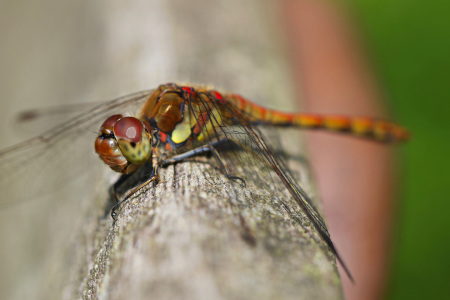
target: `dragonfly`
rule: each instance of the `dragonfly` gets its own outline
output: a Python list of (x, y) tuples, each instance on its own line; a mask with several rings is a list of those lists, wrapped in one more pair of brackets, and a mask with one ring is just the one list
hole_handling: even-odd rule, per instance
[[(71, 149), (79, 141), (86, 141), (86, 135), (91, 133), (90, 129), (102, 122), (92, 149), (105, 164), (123, 176), (113, 185), (112, 194), (117, 202), (110, 212), (115, 221), (120, 213), (120, 208), (132, 195), (152, 182), (159, 183), (160, 168), (175, 164), (200, 155), (211, 155), (226, 178), (245, 186), (249, 174), (242, 170), (257, 167), (260, 176), (270, 174), (264, 180), (269, 186), (271, 180), (280, 180), (287, 192), (303, 211), (328, 247), (334, 254), (351, 280), (352, 276), (335, 247), (323, 219), (316, 208), (310, 196), (303, 190), (285, 161), (262, 128), (269, 127), (288, 127), (331, 131), (385, 143), (404, 142), (410, 137), (408, 131), (395, 123), (367, 117), (354, 117), (283, 112), (263, 107), (237, 94), (223, 93), (207, 86), (191, 86), (167, 83), (153, 90), (143, 91), (101, 104), (38, 137), (29, 140), (0, 152), (0, 170), (9, 170), (8, 175), (0, 175), (0, 189), (11, 189), (11, 182), (22, 177), (29, 178), (29, 187), (0, 200), (0, 204), (14, 204), (44, 192), (50, 188), (32, 180), (36, 174), (43, 174), (48, 178), (47, 182), (57, 187), (68, 179), (63, 175), (53, 176), (57, 169), (64, 168), (63, 164), (69, 157), (78, 167), (80, 172), (86, 172), (83, 162), (87, 157), (73, 157)], [(117, 190), (132, 174), (151, 165), (148, 178), (122, 195), (118, 195)], [(64, 144), (67, 152), (67, 159), (55, 164), (53, 149)], [(76, 173), (71, 166), (71, 177)]]

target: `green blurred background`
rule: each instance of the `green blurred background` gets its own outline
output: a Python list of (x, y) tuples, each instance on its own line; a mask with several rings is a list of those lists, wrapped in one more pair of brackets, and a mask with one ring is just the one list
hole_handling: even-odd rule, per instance
[(450, 299), (450, 261), (449, 257), (450, 249), (450, 198), (447, 193), (450, 186), (450, 141), (448, 137), (450, 104), (449, 81), (450, 59), (450, 2), (441, 0), (424, 1), (414, 0), (348, 0), (368, 45), (374, 65), (388, 97), (390, 105), (396, 119), (410, 129), (413, 134), (411, 142), (400, 150), (400, 156), (403, 160), (403, 187), (398, 211), (397, 230), (395, 234), (395, 248), (389, 289), (387, 299)]

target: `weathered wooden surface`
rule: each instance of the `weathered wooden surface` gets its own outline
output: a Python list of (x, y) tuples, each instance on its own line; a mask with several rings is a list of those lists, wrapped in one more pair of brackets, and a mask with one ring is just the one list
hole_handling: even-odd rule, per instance
[[(274, 185), (242, 188), (236, 183), (227, 181), (222, 174), (209, 165), (197, 163), (183, 163), (163, 170), (161, 184), (139, 193), (124, 206), (117, 223), (113, 224), (108, 212), (110, 207), (104, 194), (110, 183), (98, 182), (97, 191), (91, 191), (88, 185), (51, 195), (52, 201), (38, 200), (22, 207), (20, 212), (2, 211), (2, 241), (9, 245), (7, 250), (2, 250), (1, 295), (6, 299), (149, 299), (342, 299), (334, 259), (296, 205), (290, 202), (286, 194), (267, 191)], [(2, 77), (12, 81), (1, 90), (4, 99), (45, 99), (49, 95), (55, 98), (75, 102), (79, 99), (94, 101), (154, 87), (167, 81), (213, 84), (228, 91), (240, 93), (259, 103), (288, 110), (293, 108), (288, 70), (283, 54), (275, 15), (270, 1), (156, 1), (143, 1), (130, 4), (120, 1), (104, 1), (102, 5), (88, 1), (76, 3), (70, 12), (48, 0), (45, 4), (55, 10), (53, 22), (47, 21), (46, 8), (42, 7), (41, 19), (29, 21), (36, 31), (44, 24), (41, 35), (53, 43), (41, 39), (31, 47), (17, 47), (26, 50), (24, 56), (11, 47), (11, 53), (18, 53), (15, 66), (20, 74), (14, 77), (5, 72)], [(35, 48), (43, 48), (42, 53), (34, 54), (31, 65), (25, 58)], [(75, 147), (92, 147), (94, 135), (83, 144), (71, 145)], [(91, 168), (108, 168), (94, 157)], [(280, 202), (282, 198), (295, 214), (288, 214)], [(89, 178), (91, 170), (85, 169), (90, 182), (101, 181), (96, 176)], [(308, 180), (301, 181), (308, 192), (313, 190)], [(307, 168), (300, 164), (299, 173), (308, 174)], [(31, 30), (28, 34), (34, 38), (40, 35)], [(291, 137), (290, 146), (298, 148)], [(210, 170), (212, 175), (205, 177), (205, 170)], [(7, 34), (11, 40), (17, 37), (13, 34)], [(87, 154), (93, 156), (92, 149)]]
[[(143, 299), (149, 297), (157, 299), (335, 299), (340, 297), (340, 288), (333, 257), (298, 208), (297, 204), (281, 193), (268, 193), (269, 186), (243, 188), (237, 183), (228, 180), (208, 164), (188, 162), (164, 169), (161, 183), (138, 194), (123, 206), (116, 223), (111, 225), (108, 219), (99, 222), (97, 248), (93, 253), (91, 266), (83, 282), (83, 296), (88, 299)], [(290, 214), (281, 203), (286, 203), (289, 208)]]

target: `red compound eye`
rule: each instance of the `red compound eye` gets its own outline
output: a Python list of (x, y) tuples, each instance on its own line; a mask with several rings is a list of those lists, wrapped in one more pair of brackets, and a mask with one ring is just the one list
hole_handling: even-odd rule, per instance
[(117, 121), (123, 117), (123, 115), (119, 114), (111, 116), (104, 121), (100, 128), (101, 132), (102, 131), (104, 130), (108, 132), (112, 131), (114, 125)]
[(144, 129), (142, 122), (138, 119), (133, 117), (125, 117), (118, 120), (114, 125), (113, 131), (117, 139), (124, 139), (134, 143), (140, 142), (142, 137), (142, 133)]

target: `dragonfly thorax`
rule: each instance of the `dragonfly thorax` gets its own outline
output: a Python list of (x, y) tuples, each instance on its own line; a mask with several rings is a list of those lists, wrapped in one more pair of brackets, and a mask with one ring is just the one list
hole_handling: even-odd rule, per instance
[(146, 127), (139, 119), (132, 117), (124, 117), (121, 115), (113, 115), (106, 120), (100, 127), (100, 132), (95, 143), (95, 149), (100, 158), (115, 171), (127, 174), (136, 170), (137, 168), (150, 159), (152, 153), (151, 146), (151, 135)]

